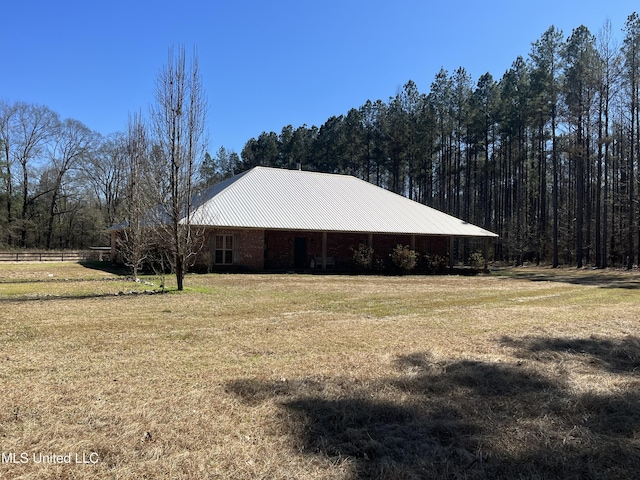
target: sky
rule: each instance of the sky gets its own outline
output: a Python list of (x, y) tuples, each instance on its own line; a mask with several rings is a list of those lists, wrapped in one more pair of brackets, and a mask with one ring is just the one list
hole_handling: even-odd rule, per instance
[(183, 46), (189, 58), (196, 50), (208, 103), (209, 151), (213, 154), (222, 146), (239, 154), (248, 140), (268, 131), (280, 132), (284, 126), (320, 126), (329, 118), (360, 107), (368, 100), (389, 100), (411, 79), (421, 93), (427, 93), (441, 67), (451, 73), (463, 66), (475, 82), (487, 71), (498, 81), (519, 55), (527, 58), (532, 46), (552, 24), (568, 37), (573, 29), (584, 24), (596, 36), (608, 19), (615, 37), (621, 43), (626, 18), (640, 7), (635, 0), (537, 0), (533, 2), (506, 0), (421, 0), (296, 0), (270, 1), (248, 0), (111, 0), (107, 2), (22, 0), (4, 3), (0, 31), (0, 99), (45, 105), (65, 118), (73, 118), (104, 135), (125, 130), (129, 116), (139, 111), (146, 116), (154, 100), (155, 83), (161, 69), (168, 63), (169, 48)]

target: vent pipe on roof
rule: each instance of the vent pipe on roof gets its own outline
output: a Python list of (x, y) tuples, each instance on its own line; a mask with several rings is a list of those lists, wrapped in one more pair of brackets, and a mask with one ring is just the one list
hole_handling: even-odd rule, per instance
[(301, 163), (299, 162), (298, 161), (296, 165), (297, 169), (297, 170), (301, 170), (302, 169), (301, 167)]

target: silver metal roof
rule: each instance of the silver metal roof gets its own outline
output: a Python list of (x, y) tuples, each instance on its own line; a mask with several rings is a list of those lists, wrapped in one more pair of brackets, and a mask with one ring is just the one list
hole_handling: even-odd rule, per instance
[(457, 236), (464, 237), (497, 237), (496, 234), (352, 176), (262, 167), (256, 167), (214, 186), (203, 193), (193, 212), (191, 220), (192, 224), (222, 227), (312, 231), (374, 233), (392, 233)]

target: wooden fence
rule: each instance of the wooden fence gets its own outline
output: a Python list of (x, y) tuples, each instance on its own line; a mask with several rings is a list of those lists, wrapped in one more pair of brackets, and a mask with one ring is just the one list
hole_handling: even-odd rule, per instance
[(33, 262), (62, 261), (76, 262), (88, 260), (99, 260), (108, 259), (109, 255), (108, 252), (95, 249), (90, 250), (76, 251), (10, 251), (0, 252), (0, 262), (17, 262), (28, 261)]

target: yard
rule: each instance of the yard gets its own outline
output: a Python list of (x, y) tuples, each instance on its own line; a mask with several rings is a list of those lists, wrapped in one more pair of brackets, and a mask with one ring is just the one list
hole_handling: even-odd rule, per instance
[(520, 268), (474, 277), (448, 276), (188, 275), (184, 293), (149, 294), (159, 285), (156, 277), (143, 284), (76, 264), (0, 263), (0, 479), (72, 478), (263, 479), (618, 478), (640, 477), (640, 275), (636, 272)]

